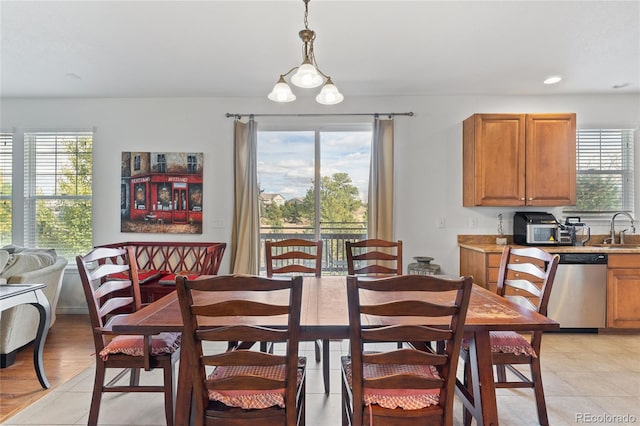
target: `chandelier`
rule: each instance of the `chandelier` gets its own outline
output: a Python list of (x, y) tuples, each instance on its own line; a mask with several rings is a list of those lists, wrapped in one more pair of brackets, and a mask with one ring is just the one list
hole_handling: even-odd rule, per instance
[(303, 43), (303, 60), (301, 65), (292, 68), (284, 74), (282, 74), (272, 90), (268, 95), (269, 99), (276, 102), (289, 102), (293, 101), (297, 98), (284, 78), (295, 71), (291, 78), (291, 83), (298, 87), (305, 88), (314, 88), (324, 84), (320, 92), (315, 98), (318, 103), (326, 105), (332, 105), (337, 104), (343, 101), (344, 97), (333, 83), (330, 77), (325, 74), (318, 68), (314, 53), (314, 43), (316, 32), (308, 28), (308, 4), (310, 0), (303, 0), (305, 4), (304, 24), (305, 28), (299, 32), (299, 36)]

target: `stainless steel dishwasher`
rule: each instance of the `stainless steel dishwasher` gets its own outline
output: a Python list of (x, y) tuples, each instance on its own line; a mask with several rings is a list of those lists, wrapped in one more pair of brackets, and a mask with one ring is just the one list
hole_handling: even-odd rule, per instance
[(548, 316), (559, 322), (561, 329), (571, 329), (575, 331), (596, 331), (600, 328), (604, 328), (606, 324), (606, 302), (607, 254), (601, 253), (559, 253), (560, 258), (548, 305)]

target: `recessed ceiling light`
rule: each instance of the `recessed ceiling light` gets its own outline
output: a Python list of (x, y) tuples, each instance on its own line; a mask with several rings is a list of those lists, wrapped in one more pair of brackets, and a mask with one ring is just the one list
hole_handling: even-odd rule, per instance
[(615, 89), (620, 89), (629, 86), (630, 83), (629, 82), (625, 82), (627, 83), (617, 84), (613, 85), (612, 88)]
[(547, 85), (554, 84), (555, 84), (562, 80), (562, 77), (560, 76), (551, 76), (544, 80), (544, 84), (549, 84)]

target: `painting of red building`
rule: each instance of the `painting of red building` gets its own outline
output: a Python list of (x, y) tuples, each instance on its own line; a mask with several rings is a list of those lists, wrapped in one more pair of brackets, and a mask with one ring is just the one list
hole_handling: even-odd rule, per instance
[(202, 234), (203, 217), (203, 153), (149, 152), (123, 152), (121, 171), (121, 232), (146, 232)]

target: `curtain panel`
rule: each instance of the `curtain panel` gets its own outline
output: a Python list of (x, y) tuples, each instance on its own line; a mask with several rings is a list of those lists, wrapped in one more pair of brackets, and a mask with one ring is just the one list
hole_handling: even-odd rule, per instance
[(234, 207), (231, 246), (231, 272), (235, 274), (248, 274), (257, 275), (259, 271), (259, 247), (260, 241), (259, 218), (260, 214), (258, 201), (259, 191), (257, 176), (257, 123), (251, 118), (248, 123), (244, 123), (239, 120), (234, 121)]
[(368, 199), (368, 238), (373, 238), (393, 241), (394, 181), (394, 122), (392, 118), (384, 120), (377, 117), (374, 120), (373, 137), (371, 151), (371, 160), (369, 184)]

